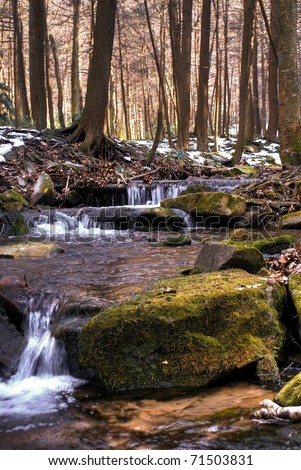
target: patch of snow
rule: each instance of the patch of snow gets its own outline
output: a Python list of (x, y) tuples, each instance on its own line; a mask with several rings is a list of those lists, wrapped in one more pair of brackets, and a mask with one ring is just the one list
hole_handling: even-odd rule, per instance
[(14, 139), (10, 139), (11, 144), (12, 142), (13, 147), (19, 147), (24, 146), (24, 141), (18, 138)]
[(12, 150), (13, 147), (12, 144), (8, 143), (9, 144), (4, 144), (0, 145), (0, 155), (4, 155)]
[(6, 162), (6, 160), (4, 156), (2, 155), (0, 155), (0, 163), (2, 163)]

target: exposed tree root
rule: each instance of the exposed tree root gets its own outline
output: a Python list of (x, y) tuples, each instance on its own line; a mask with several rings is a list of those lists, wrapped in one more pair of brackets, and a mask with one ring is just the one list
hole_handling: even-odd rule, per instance
[(301, 406), (293, 406), (283, 407), (279, 405), (271, 400), (265, 398), (260, 404), (264, 406), (253, 414), (253, 417), (259, 419), (266, 419), (264, 420), (273, 419), (283, 419), (295, 421), (301, 421)]

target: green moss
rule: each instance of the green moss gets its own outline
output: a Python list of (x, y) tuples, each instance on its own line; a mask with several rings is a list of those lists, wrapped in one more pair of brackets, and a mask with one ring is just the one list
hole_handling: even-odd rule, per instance
[(8, 190), (6, 191), (0, 195), (0, 207), (4, 212), (15, 211), (22, 211), (26, 207), (29, 205), (26, 199), (20, 194), (17, 191), (13, 190)]
[(165, 240), (162, 243), (163, 246), (180, 246), (191, 245), (191, 237), (187, 235), (183, 235), (179, 234), (178, 236), (169, 237)]
[(280, 235), (282, 236), (277, 236), (266, 239), (258, 240), (252, 242), (252, 245), (256, 247), (261, 253), (266, 254), (270, 254), (270, 255), (274, 254), (279, 253), (283, 250), (293, 247), (295, 243), (294, 237), (287, 235)]
[(245, 213), (246, 207), (246, 203), (245, 199), (239, 196), (233, 196), (227, 193), (217, 192), (203, 192), (201, 193), (195, 193), (168, 199), (161, 201), (161, 206), (167, 208), (176, 208), (188, 212), (193, 216), (217, 216), (229, 218), (234, 217), (241, 216)]
[(95, 368), (108, 389), (126, 390), (165, 387), (180, 387), (203, 386), (231, 370), (242, 367), (270, 354), (277, 354), (282, 345), (284, 337), (283, 329), (279, 321), (280, 312), (274, 307), (274, 294), (271, 289), (279, 292), (284, 300), (284, 288), (279, 284), (271, 287), (263, 278), (251, 275), (239, 270), (170, 279), (157, 283), (152, 290), (142, 293), (135, 299), (108, 309), (89, 321), (81, 331), (79, 341), (82, 366)]
[(280, 226), (283, 228), (300, 228), (301, 226), (301, 211), (296, 211), (298, 212), (293, 212), (285, 215), (283, 216), (280, 222)]
[(181, 192), (180, 196), (183, 196), (189, 194), (199, 193), (204, 192), (208, 192), (208, 187), (204, 185), (200, 184), (196, 184), (194, 185), (189, 185), (186, 189)]
[(294, 237), (287, 235), (283, 235), (279, 236), (252, 241), (242, 241), (235, 237), (231, 237), (231, 240), (228, 240), (222, 243), (229, 245), (233, 245), (242, 247), (253, 247), (260, 251), (263, 254), (270, 254), (270, 255), (274, 254), (279, 253), (283, 250), (293, 247), (295, 243)]
[(276, 396), (275, 399), (280, 405), (285, 406), (301, 406), (301, 372), (290, 381), (284, 386)]
[(0, 246), (0, 256), (7, 256), (15, 258), (41, 258), (50, 256), (55, 254), (64, 252), (64, 250), (57, 245), (53, 243), (48, 243), (23, 242), (25, 243), (12, 244), (4, 245)]

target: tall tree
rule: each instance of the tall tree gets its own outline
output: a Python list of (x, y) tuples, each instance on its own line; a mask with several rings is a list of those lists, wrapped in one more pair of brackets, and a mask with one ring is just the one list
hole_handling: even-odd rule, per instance
[(108, 99), (108, 93), (112, 54), (114, 37), (117, 0), (98, 0), (96, 15), (96, 20), (94, 34), (94, 39), (91, 63), (88, 76), (85, 105), (78, 125), (71, 137), (71, 141), (81, 141), (83, 150), (94, 155), (100, 155), (104, 136), (104, 129)]
[(201, 22), (201, 39), (200, 56), (199, 75), (198, 98), (198, 102), (196, 118), (197, 148), (201, 151), (208, 152), (208, 118), (209, 114), (208, 91), (209, 78), (210, 58), (210, 36), (211, 14), (211, 0), (204, 0), (203, 2)]
[(22, 29), (21, 22), (19, 17), (18, 4), (17, 0), (11, 0), (13, 17), (14, 29), (14, 48), (15, 52), (14, 57), (14, 86), (15, 108), (15, 124), (17, 128), (20, 123), (20, 118), (24, 117), (28, 119), (30, 118), (30, 113), (28, 100), (27, 95), (27, 90), (25, 76), (25, 70), (23, 52), (23, 44)]
[(300, 92), (298, 78), (297, 49), (297, 0), (279, 0), (279, 99), (280, 103), (279, 110), (280, 140), (280, 155), (282, 164), (289, 165), (301, 165), (301, 123), (300, 100)]
[(82, 92), (80, 79), (79, 64), (79, 24), (80, 14), (81, 0), (73, 0), (73, 36), (72, 53), (71, 76), (71, 112), (73, 121), (77, 119), (80, 115), (82, 111), (83, 105)]
[(270, 3), (271, 7), (270, 22), (271, 39), (269, 47), (269, 67), (268, 90), (268, 97), (269, 115), (267, 135), (268, 139), (274, 141), (277, 137), (279, 122), (279, 110), (278, 87), (278, 58), (276, 52), (278, 49), (278, 20), (279, 16), (278, 9), (278, 0), (271, 0)]
[(47, 127), (47, 108), (46, 101), (45, 78), (45, 65), (44, 61), (45, 55), (45, 46), (44, 42), (45, 38), (44, 28), (45, 24), (45, 4), (44, 0), (29, 0), (29, 51), (30, 65), (29, 69), (30, 79), (30, 92), (31, 102), (32, 118), (37, 129), (42, 129)]
[(245, 142), (245, 138), (247, 115), (247, 110), (249, 87), (250, 70), (252, 62), (252, 49), (253, 43), (254, 25), (256, 6), (256, 0), (244, 0), (244, 19), (242, 45), (241, 66), (240, 84), (239, 105), (239, 130), (235, 153), (231, 160), (231, 164), (239, 164)]
[(191, 73), (191, 54), (192, 32), (192, 0), (169, 0), (169, 9), (170, 31), (172, 56), (173, 72), (176, 94), (178, 125), (178, 147), (185, 149), (189, 147), (190, 101)]

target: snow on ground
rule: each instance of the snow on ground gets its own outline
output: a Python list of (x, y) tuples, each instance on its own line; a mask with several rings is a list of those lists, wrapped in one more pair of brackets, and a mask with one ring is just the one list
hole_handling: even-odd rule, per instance
[[(197, 146), (197, 142), (196, 138), (190, 138), (190, 150), (185, 152), (185, 155), (192, 159), (194, 162), (203, 165), (213, 161), (217, 164), (220, 164), (232, 158), (235, 150), (236, 138), (218, 138), (218, 153), (213, 153), (214, 146), (213, 137), (209, 137), (209, 153), (203, 153), (196, 150)], [(244, 152), (242, 155), (242, 162), (249, 164), (251, 166), (258, 166), (281, 165), (281, 162), (279, 154), (279, 144), (275, 143), (270, 143), (263, 139), (258, 139), (254, 141), (253, 145), (249, 146), (248, 152)], [(158, 145), (157, 153), (167, 156), (172, 153), (181, 156), (182, 153), (170, 147), (166, 138)], [(133, 144), (143, 147), (151, 148), (154, 142), (150, 140), (133, 140)], [(251, 147), (258, 147), (258, 151), (251, 151)]]
[[(209, 137), (209, 153), (204, 153), (197, 151), (197, 138), (191, 138), (189, 151), (184, 152), (171, 148), (167, 139), (162, 140), (159, 145), (157, 151), (160, 155), (165, 156), (172, 154), (180, 158), (184, 155), (190, 158), (196, 163), (201, 165), (212, 164), (219, 165), (231, 159), (234, 153), (236, 143), (237, 139), (233, 138), (218, 138), (218, 153), (213, 153), (214, 144), (213, 137)], [(275, 143), (269, 143), (263, 139), (256, 139), (253, 144), (249, 146), (248, 151), (243, 153), (242, 157), (242, 161), (252, 166), (267, 166), (272, 164), (281, 165), (279, 154), (279, 145)], [(35, 139), (41, 140), (37, 135), (38, 131), (34, 129), (22, 129), (18, 132), (12, 128), (4, 127), (0, 127), (0, 163), (6, 161), (5, 155), (10, 152), (13, 148), (19, 147), (25, 144), (24, 140)], [(132, 143), (143, 148), (151, 149), (153, 142), (152, 140), (133, 140)], [(258, 151), (251, 151), (255, 145)]]
[(34, 135), (39, 131), (32, 129), (24, 129), (23, 132), (17, 132), (12, 129), (10, 132), (8, 127), (0, 127), (0, 163), (6, 161), (4, 155), (8, 153), (15, 147), (20, 147), (25, 145), (24, 140), (29, 139), (38, 138)]

